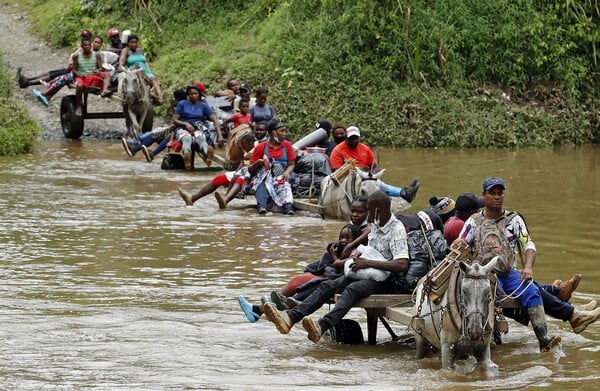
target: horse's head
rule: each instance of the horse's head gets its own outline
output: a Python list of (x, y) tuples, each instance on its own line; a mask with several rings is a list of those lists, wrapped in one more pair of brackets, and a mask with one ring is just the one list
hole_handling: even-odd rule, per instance
[(483, 336), (486, 324), (489, 320), (489, 308), (492, 298), (491, 283), (487, 275), (492, 271), (498, 260), (495, 256), (490, 262), (483, 266), (477, 263), (470, 265), (460, 261), (460, 268), (463, 273), (463, 277), (461, 287), (461, 310), (463, 321), (463, 333), (469, 336), (471, 340), (475, 341), (480, 340)]
[(123, 79), (123, 101), (128, 104), (133, 104), (142, 100), (144, 96), (144, 89), (143, 80), (140, 74), (144, 70), (140, 69), (136, 69), (134, 70), (126, 70)]
[(360, 169), (355, 169), (361, 179), (358, 194), (362, 197), (367, 197), (379, 190), (379, 186), (378, 182), (379, 178), (384, 174), (385, 168), (374, 174), (370, 172), (363, 171)]

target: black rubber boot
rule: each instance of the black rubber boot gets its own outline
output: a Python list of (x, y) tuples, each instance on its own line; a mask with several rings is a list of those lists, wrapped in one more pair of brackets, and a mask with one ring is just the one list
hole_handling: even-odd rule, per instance
[(535, 334), (538, 340), (540, 348), (540, 352), (546, 352), (553, 348), (557, 344), (562, 340), (559, 336), (549, 337), (547, 334), (547, 327), (544, 310), (542, 305), (538, 305), (527, 309), (530, 320)]
[(26, 78), (22, 75), (22, 68), (18, 67), (20, 68), (17, 68), (17, 80), (20, 88), (26, 88), (28, 87), (28, 83)]
[(412, 184), (408, 186), (403, 188), (400, 196), (409, 203), (413, 201), (415, 198), (420, 186), (420, 181), (416, 178), (415, 178), (412, 183)]

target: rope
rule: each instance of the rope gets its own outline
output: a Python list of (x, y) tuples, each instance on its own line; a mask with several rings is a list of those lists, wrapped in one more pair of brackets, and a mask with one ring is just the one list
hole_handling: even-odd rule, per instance
[(526, 290), (530, 287), (534, 280), (530, 280), (526, 287), (517, 295), (513, 295), (514, 292), (518, 290), (523, 284), (526, 280), (521, 280), (520, 284), (513, 291), (513, 293), (508, 294), (506, 292), (503, 288), (504, 287), (501, 288), (504, 295), (501, 299), (498, 300), (498, 303), (501, 303), (507, 300), (512, 299), (517, 299), (522, 295), (523, 295)]

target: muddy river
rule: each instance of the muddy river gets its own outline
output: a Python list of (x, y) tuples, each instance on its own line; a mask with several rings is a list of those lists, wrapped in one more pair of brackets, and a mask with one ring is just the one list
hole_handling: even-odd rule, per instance
[[(439, 354), (416, 362), (413, 345), (393, 342), (384, 328), (378, 331), (378, 345), (344, 346), (325, 339), (315, 346), (300, 326), (284, 337), (264, 318), (250, 325), (238, 307), (237, 295), (244, 294), (255, 300), (279, 287), (322, 254), (327, 242), (335, 239), (344, 221), (323, 220), (307, 211), (292, 217), (276, 215), (260, 217), (242, 201), (234, 200), (226, 211), (219, 211), (212, 195), (186, 207), (176, 192), (178, 185), (192, 191), (215, 174), (160, 170), (160, 162), (146, 163), (142, 156), (129, 159), (116, 141), (39, 141), (35, 154), (0, 159), (0, 363), (1, 389), (27, 390), (124, 389), (157, 390), (206, 389), (214, 390), (351, 389), (403, 390), (422, 389), (460, 390), (541, 388), (548, 389), (593, 389), (600, 378), (600, 324), (592, 325), (580, 335), (572, 334), (569, 324), (553, 319), (549, 321), (550, 331), (563, 337), (561, 349), (541, 356), (532, 331), (511, 321), (505, 343), (491, 352), (498, 369), (485, 373), (468, 360), (459, 362), (454, 371), (441, 370)], [(465, 191), (479, 192), (483, 177), (497, 174), (507, 180), (506, 207), (523, 213), (538, 247), (535, 278), (546, 283), (579, 272), (585, 275), (572, 300), (578, 303), (600, 298), (600, 242), (597, 228), (600, 206), (600, 150), (597, 146), (571, 149), (475, 150), (379, 150), (386, 182), (405, 186), (416, 175), (423, 184), (410, 212), (426, 206), (429, 196), (456, 196)], [(355, 309), (347, 316), (360, 322), (366, 335), (365, 312)], [(407, 327), (391, 323), (397, 333), (404, 334)]]

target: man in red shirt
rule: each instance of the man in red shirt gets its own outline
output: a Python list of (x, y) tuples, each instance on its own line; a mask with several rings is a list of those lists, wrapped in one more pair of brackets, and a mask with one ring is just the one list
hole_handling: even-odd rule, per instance
[(456, 199), (455, 208), (455, 216), (450, 217), (444, 224), (444, 237), (449, 245), (457, 238), (463, 227), (464, 223), (468, 217), (477, 212), (484, 206), (483, 198), (477, 196), (473, 193), (464, 193)]
[[(346, 129), (346, 140), (337, 145), (332, 151), (330, 157), (330, 167), (335, 171), (343, 165), (346, 159), (355, 159), (357, 168), (365, 169), (373, 173), (380, 171), (374, 154), (370, 147), (365, 144), (359, 142), (360, 132), (359, 128), (355, 126), (351, 126)], [(410, 186), (402, 188), (389, 185), (379, 180), (379, 189), (391, 196), (397, 197), (400, 196), (408, 202), (413, 202), (420, 185), (419, 181), (415, 178)]]

